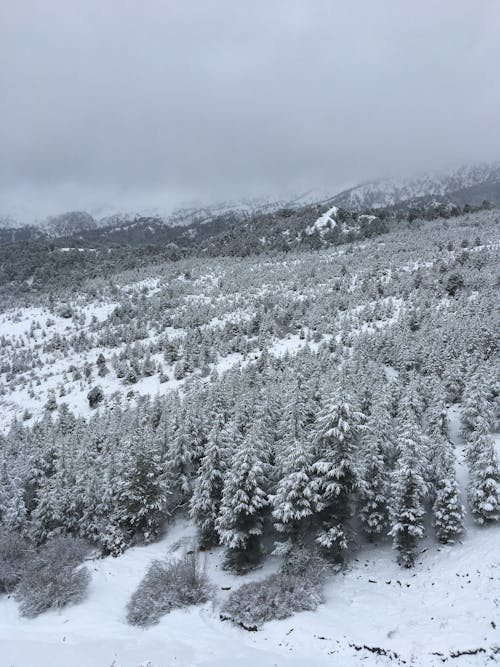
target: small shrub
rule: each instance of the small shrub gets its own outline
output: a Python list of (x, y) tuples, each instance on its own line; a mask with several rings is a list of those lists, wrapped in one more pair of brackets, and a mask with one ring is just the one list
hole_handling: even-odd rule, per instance
[(75, 538), (68, 536), (60, 536), (52, 539), (45, 543), (38, 551), (37, 557), (39, 561), (48, 564), (56, 562), (61, 565), (66, 565), (74, 567), (82, 563), (91, 551), (91, 547), (88, 542), (80, 538)]
[(167, 562), (155, 560), (133, 594), (127, 606), (127, 621), (131, 624), (141, 626), (147, 626), (158, 622), (163, 615), (175, 609), (204, 602), (209, 599), (211, 587), (204, 569), (200, 564), (196, 552), (186, 552), (179, 561)]
[(71, 566), (60, 566), (55, 564), (40, 566), (36, 558), (32, 565), (28, 568), (16, 590), (15, 595), (20, 604), (20, 611), (23, 616), (34, 617), (49, 609), (59, 608), (82, 601), (85, 597), (88, 585), (91, 577), (87, 568), (76, 569)]
[(224, 556), (223, 569), (233, 572), (240, 575), (244, 575), (258, 567), (262, 563), (264, 556), (260, 541), (258, 536), (250, 536), (244, 548), (227, 549)]
[(59, 313), (60, 317), (67, 319), (71, 318), (73, 314), (72, 308), (69, 306), (65, 306), (60, 309)]
[(45, 409), (49, 411), (53, 411), (57, 409), (57, 404), (56, 400), (54, 396), (50, 396), (45, 404)]
[(298, 550), (289, 555), (280, 571), (259, 582), (246, 583), (231, 594), (222, 609), (221, 619), (231, 621), (251, 631), (255, 631), (267, 621), (284, 619), (297, 612), (311, 610), (315, 610), (323, 600), (322, 591), (326, 568), (321, 559), (303, 550)]
[(25, 568), (15, 592), (15, 597), (19, 601), (21, 614), (28, 617), (34, 617), (49, 609), (58, 608), (79, 602), (84, 599), (91, 576), (87, 568), (78, 567), (89, 551), (89, 545), (82, 540), (65, 537), (59, 537), (48, 542), (39, 549), (35, 556), (30, 559)]
[(445, 287), (447, 292), (450, 296), (454, 296), (458, 290), (462, 289), (464, 285), (464, 279), (460, 273), (454, 273), (449, 276)]
[(93, 408), (97, 406), (104, 398), (104, 395), (102, 390), (99, 386), (95, 386), (88, 392), (87, 397), (88, 402), (90, 407)]
[(19, 534), (14, 532), (1, 531), (0, 536), (0, 592), (11, 593), (15, 588), (21, 579), (27, 564), (34, 553), (33, 545)]

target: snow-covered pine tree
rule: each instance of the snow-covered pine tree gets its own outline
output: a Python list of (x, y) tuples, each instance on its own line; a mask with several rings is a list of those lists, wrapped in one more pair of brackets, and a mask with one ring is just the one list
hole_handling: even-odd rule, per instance
[(116, 411), (106, 420), (94, 419), (90, 424), (85, 437), (80, 440), (80, 453), (75, 483), (75, 494), (81, 499), (82, 509), (78, 530), (80, 536), (99, 546), (105, 554), (118, 555), (124, 551), (129, 539), (125, 520), (124, 509), (120, 503), (120, 494), (123, 490), (122, 483), (128, 469), (128, 457), (123, 445), (126, 440), (123, 436), (120, 411)]
[[(244, 437), (237, 446), (230, 468), (225, 477), (220, 511), (216, 525), (221, 541), (226, 547), (225, 567), (242, 573), (250, 569), (260, 562), (262, 554), (260, 541), (264, 522), (264, 512), (269, 503), (266, 487), (266, 472), (265, 449), (258, 422), (254, 420), (247, 430)], [(234, 431), (236, 439), (240, 430), (236, 427)]]
[(464, 365), (460, 359), (448, 359), (443, 371), (443, 375), (442, 380), (447, 399), (451, 403), (456, 403), (461, 401), (464, 390)]
[(277, 467), (279, 479), (275, 493), (272, 498), (273, 510), (272, 514), (275, 521), (275, 528), (280, 532), (289, 535), (294, 542), (299, 541), (303, 538), (308, 519), (314, 512), (314, 504), (317, 499), (311, 484), (311, 452), (310, 431), (306, 406), (299, 393), (295, 392), (288, 392), (280, 428), (280, 444), (277, 460)]
[(22, 481), (16, 472), (12, 461), (9, 467), (5, 459), (0, 461), (0, 526), (8, 531), (20, 531), (25, 529), (26, 525), (26, 507), (24, 501), (24, 491)]
[(427, 472), (426, 477), (428, 483), (429, 495), (432, 502), (433, 522), (438, 540), (443, 543), (453, 544), (463, 532), (464, 508), (461, 502), (455, 467), (455, 456), (452, 445), (448, 437), (448, 419), (444, 397), (440, 387), (436, 386), (433, 392), (435, 398), (434, 402), (430, 405), (426, 415), (428, 438)]
[(204, 390), (200, 380), (197, 377), (188, 383), (182, 417), (182, 430), (190, 443), (191, 455), (191, 461), (194, 469), (198, 466), (204, 452), (206, 441), (206, 435), (203, 420)]
[(190, 515), (198, 527), (200, 548), (206, 549), (219, 543), (219, 535), (216, 528), (216, 523), (221, 504), (225, 473), (227, 468), (228, 451), (231, 444), (231, 427), (224, 425), (224, 415), (220, 413), (216, 415), (212, 413), (212, 424), (209, 432), (206, 446), (194, 485), (194, 490), (190, 502)]
[(480, 366), (472, 375), (466, 385), (464, 391), (464, 396), (461, 420), (462, 435), (469, 441), (474, 431), (489, 431), (493, 420), (493, 404), (491, 398), (491, 389), (488, 384), (486, 375)]
[(194, 442), (193, 444), (189, 430), (189, 420), (183, 420), (187, 409), (183, 407), (177, 430), (168, 443), (165, 463), (168, 480), (168, 484), (172, 493), (171, 503), (173, 507), (180, 508), (187, 508), (192, 492), (194, 469), (193, 461), (195, 456)]
[(493, 440), (482, 427), (472, 433), (469, 440), (469, 451), (474, 453), (469, 457), (470, 463), (469, 502), (474, 520), (480, 524), (500, 520), (500, 467)]
[(279, 481), (276, 492), (272, 499), (273, 509), (272, 515), (275, 521), (275, 527), (278, 531), (289, 535), (294, 542), (300, 542), (307, 527), (307, 521), (313, 514), (317, 497), (311, 484), (311, 456), (309, 444), (302, 440), (298, 440), (287, 447), (288, 456), (281, 468), (282, 476)]
[(398, 465), (394, 473), (391, 506), (391, 521), (392, 527), (389, 534), (393, 537), (393, 547), (399, 551), (399, 563), (406, 567), (413, 567), (418, 543), (422, 539), (424, 532), (423, 520), (424, 512), (424, 503), (427, 490), (424, 475), (424, 445), (421, 430), (411, 412), (406, 411), (401, 415), (398, 438), (398, 446), (400, 453)]
[(38, 481), (38, 487), (36, 493), (35, 507), (30, 516), (30, 528), (31, 536), (36, 544), (41, 544), (48, 539), (65, 533), (67, 528), (65, 511), (68, 494), (67, 480), (65, 476), (66, 470), (66, 463), (63, 440), (59, 435), (57, 439), (55, 430), (51, 429), (46, 435), (49, 444), (45, 445), (42, 463), (42, 475), (39, 470), (36, 474)]
[(351, 513), (351, 496), (358, 483), (358, 474), (356, 458), (360, 428), (365, 416), (355, 409), (353, 401), (342, 387), (338, 387), (324, 402), (314, 427), (313, 444), (313, 462), (311, 468), (312, 490), (316, 498), (316, 509), (321, 526), (317, 541), (334, 560), (341, 560), (348, 549)]
[(464, 530), (463, 522), (464, 520), (464, 508), (460, 501), (460, 497), (457, 480), (455, 474), (450, 474), (449, 478), (443, 477), (437, 488), (437, 491), (433, 505), (434, 526), (438, 540), (442, 543), (454, 544)]
[(373, 405), (371, 415), (368, 417), (362, 440), (361, 463), (359, 490), (359, 515), (363, 529), (370, 540), (386, 532), (388, 524), (388, 504), (390, 487), (389, 480), (389, 470), (384, 456), (390, 436), (386, 429), (387, 420), (390, 416), (382, 403), (378, 402)]
[(158, 536), (168, 511), (170, 496), (170, 492), (165, 477), (165, 473), (160, 454), (154, 445), (154, 439), (150, 424), (146, 424), (144, 419), (135, 424), (126, 444), (127, 452), (126, 464), (121, 473), (121, 478), (118, 484), (118, 501), (122, 518), (122, 525), (127, 535), (132, 539), (137, 536), (147, 542), (151, 541)]

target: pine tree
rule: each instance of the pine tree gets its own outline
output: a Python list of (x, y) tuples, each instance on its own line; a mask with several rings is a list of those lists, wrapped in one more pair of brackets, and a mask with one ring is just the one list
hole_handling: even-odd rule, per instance
[(453, 544), (463, 532), (464, 508), (460, 501), (458, 486), (455, 475), (451, 475), (449, 479), (443, 478), (437, 489), (435, 500), (433, 504), (434, 527), (435, 527), (438, 540), (442, 543)]
[(399, 552), (399, 562), (406, 567), (413, 567), (418, 543), (424, 534), (423, 518), (424, 514), (424, 502), (427, 491), (423, 472), (423, 448), (422, 435), (419, 427), (414, 419), (407, 413), (402, 416), (398, 438), (398, 444), (400, 452), (400, 458), (398, 466), (394, 474), (391, 514), (392, 527), (389, 534), (393, 537), (393, 545)]
[(209, 432), (204, 456), (203, 456), (194, 487), (194, 491), (190, 503), (190, 515), (198, 527), (199, 531), (199, 540), (201, 548), (206, 549), (219, 543), (219, 535), (216, 529), (216, 524), (220, 509), (224, 482), (224, 475), (226, 471), (230, 430), (224, 426), (223, 416), (219, 414), (219, 419), (215, 418), (212, 423), (212, 427)]
[(348, 547), (349, 539), (349, 523), (351, 516), (351, 496), (358, 483), (358, 474), (356, 462), (356, 452), (360, 426), (365, 417), (354, 409), (352, 401), (340, 388), (338, 392), (325, 401), (319, 415), (314, 429), (313, 462), (311, 467), (312, 481), (312, 490), (317, 497), (315, 510), (319, 513), (321, 528), (317, 541), (332, 558), (340, 560)]
[(286, 447), (287, 456), (281, 467), (281, 475), (276, 492), (272, 499), (273, 509), (272, 515), (275, 521), (275, 528), (280, 532), (290, 535), (293, 541), (300, 541), (307, 525), (307, 519), (314, 514), (314, 506), (318, 499), (311, 484), (311, 455), (309, 445), (303, 440), (296, 440)]
[(46, 446), (43, 456), (42, 475), (37, 472), (38, 482), (36, 493), (35, 507), (30, 516), (30, 528), (31, 536), (38, 545), (51, 538), (67, 532), (68, 517), (66, 513), (67, 500), (69, 496), (66, 473), (65, 439), (56, 438), (56, 432), (52, 429), (51, 433), (47, 435), (49, 442)]
[(38, 490), (36, 507), (30, 517), (30, 530), (31, 536), (36, 544), (41, 544), (48, 539), (65, 533), (64, 522), (65, 514), (61, 494), (60, 477), (54, 476), (45, 479), (43, 484)]
[(176, 432), (173, 436), (168, 444), (168, 448), (166, 456), (166, 465), (170, 488), (173, 494), (172, 499), (173, 507), (184, 508), (188, 505), (192, 492), (192, 488), (194, 472), (194, 466), (193, 461), (195, 453), (188, 428), (188, 422), (183, 419), (185, 412), (185, 408), (181, 415), (179, 425)]
[(13, 530), (18, 531), (24, 530), (26, 526), (26, 507), (24, 502), (22, 481), (15, 473), (14, 466), (11, 464), (9, 473), (9, 467), (6, 460), (0, 461), (0, 525), (9, 531)]
[[(105, 425), (92, 423), (86, 438), (82, 439), (81, 456), (75, 483), (75, 494), (83, 499), (83, 508), (79, 528), (79, 535), (100, 547), (104, 553), (116, 556), (124, 551), (130, 538), (126, 517), (126, 510), (123, 493), (124, 489), (123, 484), (127, 474), (131, 472), (128, 453), (125, 449), (126, 440), (121, 434), (120, 413)], [(117, 452), (123, 454), (123, 461), (117, 464)]]
[(475, 453), (471, 456), (469, 492), (469, 501), (474, 520), (480, 524), (482, 524), (500, 520), (500, 469), (492, 438), (483, 430), (479, 430), (473, 433), (469, 443), (470, 451)]
[(444, 395), (439, 386), (434, 388), (434, 403), (430, 405), (427, 413), (428, 433), (427, 479), (430, 498), (432, 502), (433, 522), (438, 540), (442, 543), (453, 544), (463, 532), (464, 508), (460, 501), (460, 496), (455, 467), (455, 457), (451, 443), (448, 437), (448, 418), (444, 399)]
[(195, 469), (198, 465), (203, 455), (206, 443), (206, 435), (203, 422), (203, 406), (204, 394), (202, 385), (197, 378), (188, 384), (182, 417), (182, 431), (190, 444), (191, 454), (191, 461)]
[(123, 528), (130, 538), (138, 536), (148, 542), (158, 536), (167, 514), (170, 492), (165, 479), (164, 470), (159, 453), (154, 446), (153, 435), (150, 429), (144, 424), (136, 424), (127, 444), (127, 459), (118, 488), (118, 500), (121, 511)]
[(491, 399), (491, 392), (487, 382), (485, 373), (479, 368), (471, 377), (464, 390), (464, 398), (461, 419), (462, 433), (465, 438), (469, 439), (474, 431), (479, 430), (489, 431), (493, 420), (493, 405)]
[(258, 424), (255, 420), (247, 431), (235, 452), (232, 464), (225, 478), (219, 517), (216, 525), (222, 543), (227, 547), (225, 563), (226, 568), (242, 572), (252, 568), (262, 559), (260, 540), (264, 521), (264, 511), (269, 502), (266, 490), (266, 466), (263, 460), (263, 449)]
[(359, 489), (359, 513), (364, 532), (372, 539), (386, 531), (388, 524), (388, 504), (389, 486), (388, 471), (384, 456), (384, 449), (386, 449), (387, 435), (384, 431), (384, 421), (380, 420), (385, 414), (375, 406), (372, 413), (368, 419), (363, 439), (362, 462)]

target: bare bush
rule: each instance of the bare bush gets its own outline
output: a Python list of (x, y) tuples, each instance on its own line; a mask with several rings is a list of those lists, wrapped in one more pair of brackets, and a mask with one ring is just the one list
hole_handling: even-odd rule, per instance
[(60, 537), (50, 541), (43, 545), (27, 564), (20, 581), (15, 591), (15, 597), (19, 601), (21, 614), (28, 617), (34, 617), (49, 609), (59, 608), (82, 601), (85, 596), (91, 578), (88, 568), (79, 566), (89, 551), (89, 545), (82, 540), (65, 537)]
[(4, 530), (0, 532), (0, 592), (11, 593), (15, 588), (21, 579), (26, 567), (27, 563), (34, 553), (34, 549), (32, 544), (18, 533), (11, 531)]
[(39, 548), (37, 556), (41, 560), (48, 563), (58, 562), (61, 565), (76, 566), (82, 563), (93, 547), (84, 539), (67, 536), (60, 536), (51, 539)]
[(259, 582), (246, 583), (231, 594), (222, 609), (220, 617), (224, 620), (230, 620), (248, 630), (256, 630), (268, 621), (284, 619), (297, 612), (311, 610), (315, 610), (323, 600), (322, 591), (326, 571), (326, 567), (321, 559), (303, 550), (297, 550), (288, 556), (281, 570)]
[(144, 626), (156, 623), (164, 614), (168, 613), (174, 609), (204, 602), (209, 598), (211, 591), (211, 586), (203, 566), (201, 566), (196, 551), (185, 552), (180, 560), (171, 562), (154, 561), (131, 598), (127, 606), (127, 619), (130, 624)]

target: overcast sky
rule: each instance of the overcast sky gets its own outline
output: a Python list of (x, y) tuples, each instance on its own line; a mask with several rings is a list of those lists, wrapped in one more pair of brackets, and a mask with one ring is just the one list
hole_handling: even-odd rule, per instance
[(470, 161), (500, 159), (500, 2), (496, 0), (421, 0), (417, 2), (372, 0), (0, 0), (0, 212), (16, 208), (44, 215), (70, 209), (154, 207), (194, 198), (207, 201), (251, 195), (294, 193), (311, 188), (334, 191), (367, 178)]

